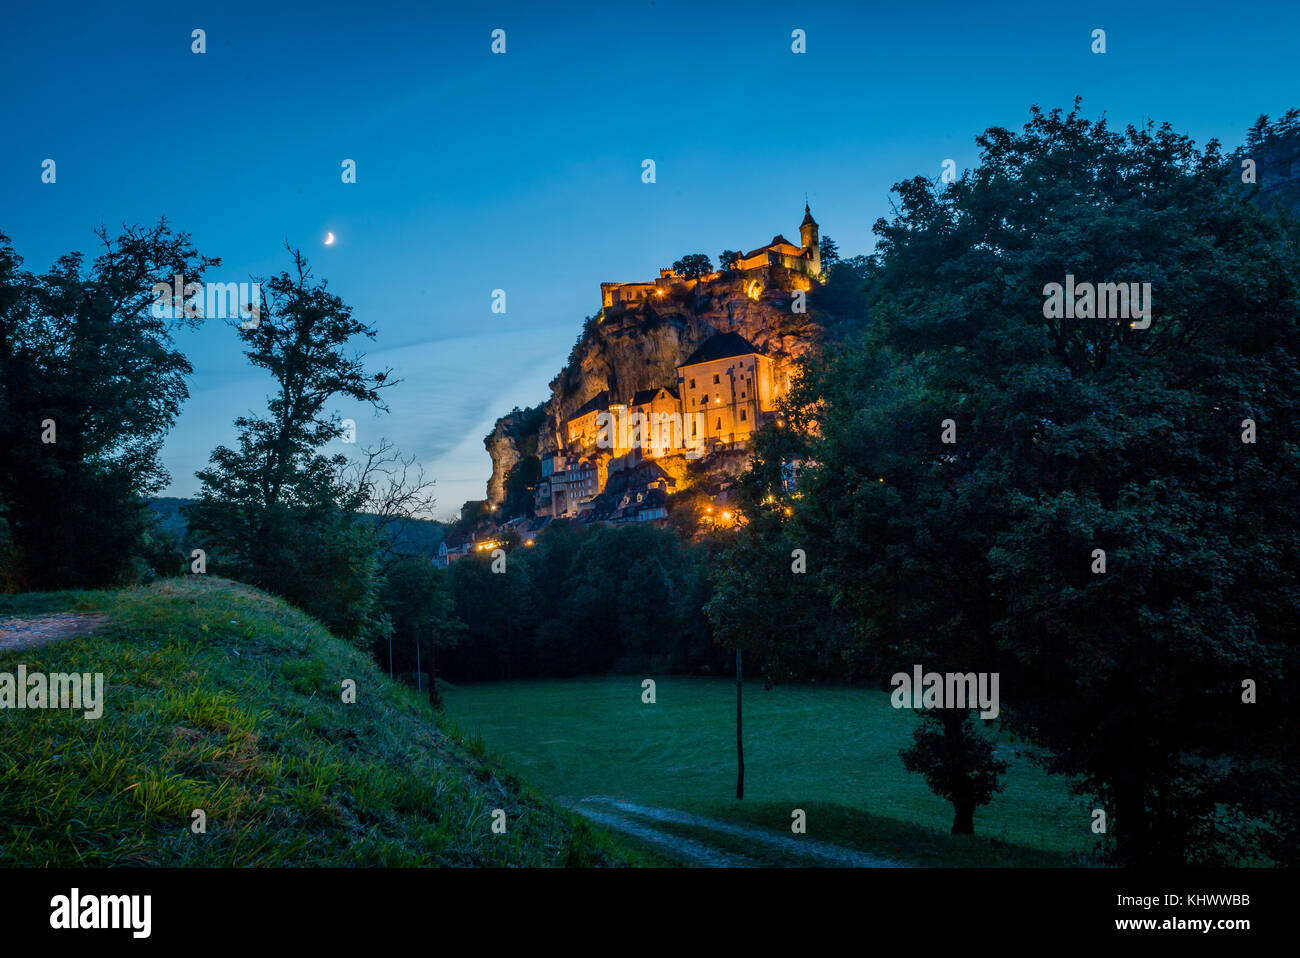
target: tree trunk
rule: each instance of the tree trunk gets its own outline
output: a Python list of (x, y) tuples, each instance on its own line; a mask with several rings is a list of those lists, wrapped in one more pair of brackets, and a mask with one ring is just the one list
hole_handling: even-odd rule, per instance
[(973, 817), (975, 812), (975, 805), (969, 801), (953, 802), (955, 814), (952, 829), (952, 834), (974, 835)]
[(738, 764), (736, 788), (736, 798), (739, 800), (743, 799), (744, 789), (744, 761), (742, 735), (742, 687), (743, 679), (741, 650), (737, 647), (736, 654), (736, 744)]
[(1115, 813), (1108, 827), (1113, 833), (1116, 841), (1116, 855), (1120, 863), (1126, 865), (1139, 865), (1148, 864), (1148, 817), (1145, 802), (1145, 789), (1139, 776), (1133, 776), (1117, 782), (1114, 789), (1115, 801)]
[(952, 803), (954, 810), (953, 834), (974, 835), (973, 819), (976, 807), (971, 791), (966, 760), (966, 714), (965, 710), (949, 709), (942, 714), (945, 746), (953, 790)]
[(431, 706), (435, 709), (441, 709), (442, 705), (440, 697), (437, 691), (436, 678), (436, 668), (435, 645), (434, 638), (431, 633), (430, 643), (429, 666), (428, 674), (429, 680), (429, 698)]

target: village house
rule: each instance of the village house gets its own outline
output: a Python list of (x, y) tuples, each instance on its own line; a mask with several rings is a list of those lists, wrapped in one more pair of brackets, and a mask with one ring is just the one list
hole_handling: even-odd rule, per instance
[(707, 340), (678, 367), (678, 386), (683, 417), (690, 431), (685, 438), (710, 450), (721, 444), (730, 445), (746, 441), (760, 424), (764, 415), (775, 408), (773, 365), (770, 359), (737, 333), (729, 332), (716, 335)]
[(603, 391), (579, 407), (563, 424), (564, 451), (542, 457), (541, 477), (534, 490), (535, 511), (555, 517), (576, 516), (605, 490), (610, 475), (635, 468), (641, 463), (668, 455), (699, 455), (745, 443), (775, 409), (775, 379), (772, 359), (739, 334), (729, 331), (709, 337), (677, 367), (676, 388), (665, 386), (639, 390), (625, 402), (611, 401), (608, 391)]

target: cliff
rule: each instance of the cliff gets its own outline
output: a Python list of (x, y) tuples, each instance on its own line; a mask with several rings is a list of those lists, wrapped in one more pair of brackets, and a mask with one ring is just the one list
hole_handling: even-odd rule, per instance
[(492, 432), (484, 438), (484, 443), (493, 463), (492, 474), (488, 481), (486, 502), (489, 507), (499, 506), (505, 499), (506, 481), (511, 470), (524, 459), (538, 454), (537, 445), (541, 426), (544, 420), (544, 411), (542, 405), (522, 410), (517, 407), (504, 417), (498, 419)]
[(560, 428), (578, 408), (604, 390), (623, 399), (638, 390), (661, 386), (676, 388), (676, 367), (712, 334), (735, 331), (773, 358), (778, 397), (786, 391), (795, 362), (821, 342), (824, 330), (811, 310), (802, 314), (792, 311), (792, 290), (809, 285), (807, 279), (776, 266), (765, 270), (731, 271), (688, 288), (680, 286), (643, 302), (611, 307), (588, 319), (564, 369), (550, 382), (551, 396), (541, 407), (526, 412), (536, 415), (535, 427), (518, 409), (502, 419), (484, 442), (493, 460), (493, 472), (488, 484), (488, 505), (497, 505), (504, 499), (506, 475), (521, 459), (558, 450)]

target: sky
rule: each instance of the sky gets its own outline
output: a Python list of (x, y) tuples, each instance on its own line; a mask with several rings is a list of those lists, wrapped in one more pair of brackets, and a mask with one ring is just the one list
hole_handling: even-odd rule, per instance
[[(94, 252), (96, 227), (167, 220), (222, 263), (208, 281), (246, 282), (288, 269), (287, 243), (306, 252), (314, 270), (378, 335), (359, 346), (374, 369), (392, 367), (403, 383), (387, 392), (387, 414), (341, 403), (336, 411), (357, 421), (356, 449), (385, 437), (419, 460), (437, 481), (438, 515), (453, 516), (465, 500), (483, 498), (491, 465), (482, 441), (500, 415), (544, 401), (587, 317), (600, 310), (600, 282), (647, 280), (685, 253), (757, 248), (778, 233), (796, 236), (805, 201), (845, 256), (870, 251), (875, 219), (890, 214), (890, 186), (914, 175), (938, 176), (946, 158), (963, 170), (977, 163), (976, 135), (990, 126), (1021, 127), (1032, 105), (1068, 107), (1081, 94), (1086, 114), (1120, 124), (1165, 121), (1197, 140), (1239, 145), (1253, 120), (1300, 105), (1300, 3), (1140, 3), (816, 3), (713, 2), (471, 3), (14, 3), (0, 17), (0, 224), (29, 269), (43, 270), (66, 251)], [(234, 417), (263, 411), (272, 387), (268, 374), (249, 365), (229, 324), (211, 320), (177, 340), (194, 365), (188, 401), (162, 452), (173, 482), (161, 494), (192, 496), (213, 447), (235, 442)], [(343, 160), (356, 162), (356, 183), (342, 183)], [(206, 31), (206, 53), (191, 52), (195, 29)], [(45, 159), (56, 160), (56, 182), (41, 182)], [(1092, 53), (1095, 29), (1105, 30), (1106, 53)], [(506, 291), (506, 313), (491, 311), (496, 289)], [(490, 50), (496, 29), (505, 30), (505, 54)], [(655, 160), (655, 183), (642, 182), (644, 159)], [(806, 53), (792, 52), (795, 29), (805, 31)]]

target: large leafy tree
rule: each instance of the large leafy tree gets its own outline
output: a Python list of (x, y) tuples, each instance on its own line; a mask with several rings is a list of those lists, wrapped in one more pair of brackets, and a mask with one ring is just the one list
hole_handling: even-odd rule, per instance
[[(437, 687), (437, 650), (453, 647), (465, 628), (454, 616), (454, 599), (450, 589), (449, 577), (424, 556), (404, 555), (394, 559), (384, 573), (379, 599), (392, 631), (391, 640), (395, 643), (404, 668), (414, 668), (418, 663), (428, 674), (430, 703), (436, 707), (442, 706)], [(375, 648), (376, 656), (380, 656), (380, 648)]]
[[(1120, 861), (1235, 860), (1257, 837), (1273, 857), (1293, 856), (1295, 773), (1285, 745), (1293, 736), (1298, 582), (1300, 449), (1288, 431), (1300, 405), (1300, 243), (1295, 222), (1263, 211), (1233, 183), (1237, 173), (1212, 141), (1202, 150), (1167, 125), (1117, 131), (1082, 116), (1077, 101), (1071, 112), (1034, 110), (1022, 132), (993, 128), (980, 137), (980, 165), (944, 189), (920, 177), (898, 185), (898, 215), (875, 226), (880, 241), (867, 281), (870, 322), (859, 342), (815, 370), (802, 401), (820, 416), (806, 518), (834, 541), (843, 563), (827, 580), (837, 602), (860, 617), (877, 643), (923, 653), (941, 669), (999, 668), (1005, 718), (1050, 750), (1052, 768), (1075, 776), (1106, 812)], [(1126, 318), (1048, 316), (1044, 293), (1069, 273), (1080, 282), (1151, 283), (1153, 309), (1148, 329)], [(955, 425), (956, 443), (941, 442), (944, 419)], [(1254, 444), (1241, 441), (1247, 418), (1258, 431)]]
[(124, 578), (148, 523), (142, 497), (159, 490), (169, 479), (158, 458), (163, 440), (188, 396), (185, 377), (193, 370), (172, 339), (178, 327), (200, 321), (179, 311), (175, 319), (154, 316), (154, 284), (172, 286), (175, 273), (194, 283), (220, 261), (199, 256), (186, 233), (174, 233), (162, 219), (152, 227), (125, 227), (117, 237), (99, 229), (100, 252), (87, 269), (82, 253), (69, 253), (42, 275), (27, 273), (6, 237), (0, 235), (0, 449), (0, 508), (5, 512), (12, 548), (6, 578), (12, 587), (31, 589), (102, 586)]
[(250, 363), (271, 372), (276, 388), (266, 415), (237, 418), (238, 448), (216, 447), (208, 467), (196, 473), (202, 484), (198, 499), (186, 512), (190, 525), (212, 552), (217, 567), (248, 583), (279, 593), (315, 615), (340, 634), (354, 638), (362, 632), (374, 599), (376, 547), (374, 528), (358, 521), (356, 512), (366, 501), (367, 489), (344, 479), (348, 459), (340, 453), (328, 456), (321, 449), (345, 435), (344, 423), (329, 407), (334, 400), (349, 399), (385, 409), (380, 391), (394, 384), (388, 370), (368, 374), (363, 355), (348, 351), (354, 337), (373, 338), (374, 329), (353, 317), (350, 307), (315, 279), (302, 252), (292, 250), (293, 268), (261, 284), (263, 295), (258, 324), (239, 327)]
[(672, 267), (677, 274), (686, 279), (692, 279), (699, 278), (708, 274), (712, 271), (712, 263), (707, 254), (697, 253), (684, 255), (681, 259), (674, 262)]

